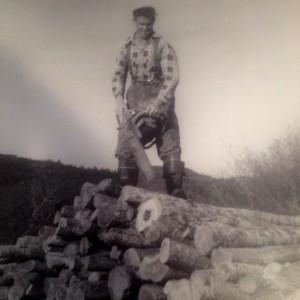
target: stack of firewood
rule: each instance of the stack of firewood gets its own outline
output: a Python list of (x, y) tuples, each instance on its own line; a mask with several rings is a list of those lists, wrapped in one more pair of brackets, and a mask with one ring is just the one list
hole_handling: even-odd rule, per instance
[[(138, 249), (126, 250), (125, 257), (131, 253), (133, 263), (140, 261), (138, 274), (144, 279), (152, 281), (155, 285), (142, 285), (139, 292), (139, 299), (197, 300), (204, 299), (291, 299), (295, 300), (300, 299), (300, 216), (293, 216), (279, 215), (250, 210), (219, 207), (198, 203), (194, 203), (181, 199), (128, 186), (123, 188), (120, 200), (137, 209), (137, 215), (135, 221), (135, 228), (151, 246), (160, 245), (159, 254), (148, 256), (139, 253)], [(154, 270), (148, 274), (150, 264)], [(183, 271), (186, 275), (178, 273)]]
[(49, 237), (53, 232), (53, 228), (48, 226), (43, 226), (39, 231), (38, 236), (23, 236), (18, 239), (15, 245), (6, 245), (0, 246), (0, 258), (1, 262), (0, 267), (0, 275), (1, 273), (0, 282), (0, 299), (12, 299), (10, 300), (20, 299), (23, 297), (35, 299), (40, 299), (45, 297), (44, 289), (43, 286), (45, 277), (56, 275), (56, 270), (47, 267), (45, 260), (45, 256), (42, 245), (43, 241)]
[[(1, 280), (0, 299), (37, 299), (60, 300), (94, 299), (131, 300), (191, 300), (214, 299), (224, 300), (263, 299), (281, 299), (297, 300), (300, 292), (300, 216), (296, 217), (259, 212), (243, 209), (225, 208), (197, 203), (129, 186), (123, 187), (120, 197), (113, 196), (111, 180), (107, 179), (97, 185), (86, 183), (82, 186), (80, 195), (75, 197), (73, 206), (65, 206), (55, 214), (54, 227), (42, 227), (37, 237), (22, 237), (13, 246), (1, 246), (0, 253), (2, 275)], [(1, 293), (7, 295), (1, 298)]]

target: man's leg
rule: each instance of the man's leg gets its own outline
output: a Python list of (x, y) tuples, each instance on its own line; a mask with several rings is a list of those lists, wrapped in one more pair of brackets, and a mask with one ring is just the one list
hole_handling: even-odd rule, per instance
[(136, 186), (138, 181), (139, 171), (139, 170), (136, 163), (134, 159), (129, 145), (127, 141), (120, 130), (119, 131), (117, 147), (115, 154), (115, 155), (118, 159), (118, 173), (119, 183), (121, 186), (128, 185)]
[(184, 162), (181, 161), (180, 154), (181, 154), (180, 139), (178, 123), (175, 113), (169, 119), (164, 132), (161, 137), (157, 141), (157, 148), (159, 157), (163, 160), (163, 165), (164, 177), (166, 181), (166, 185), (167, 193), (174, 196), (182, 198), (186, 198), (186, 196), (182, 189), (183, 181), (183, 177), (185, 173)]

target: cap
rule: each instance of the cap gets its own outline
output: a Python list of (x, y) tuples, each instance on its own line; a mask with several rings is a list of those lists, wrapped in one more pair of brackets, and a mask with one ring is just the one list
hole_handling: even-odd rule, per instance
[(152, 7), (141, 7), (134, 10), (133, 11), (133, 17), (136, 18), (142, 16), (143, 16), (152, 20), (155, 20), (156, 13), (154, 8)]

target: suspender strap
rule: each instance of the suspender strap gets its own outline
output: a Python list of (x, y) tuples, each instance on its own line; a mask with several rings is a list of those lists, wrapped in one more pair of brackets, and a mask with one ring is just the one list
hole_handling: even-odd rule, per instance
[(160, 39), (160, 38), (155, 37), (157, 38), (153, 38), (154, 48), (154, 54), (153, 58), (154, 60), (155, 74), (156, 72), (155, 77), (158, 79), (160, 79), (162, 71), (161, 72), (161, 68), (160, 61), (161, 63), (161, 58), (159, 54), (158, 46)]

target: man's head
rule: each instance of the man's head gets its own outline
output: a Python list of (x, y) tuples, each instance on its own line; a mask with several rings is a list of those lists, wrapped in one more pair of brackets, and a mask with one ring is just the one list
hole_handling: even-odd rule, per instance
[(140, 7), (142, 8), (138, 8), (133, 11), (134, 22), (136, 26), (137, 32), (137, 33), (142, 39), (146, 39), (150, 38), (153, 33), (153, 26), (155, 22), (156, 17), (155, 9), (152, 7)]

